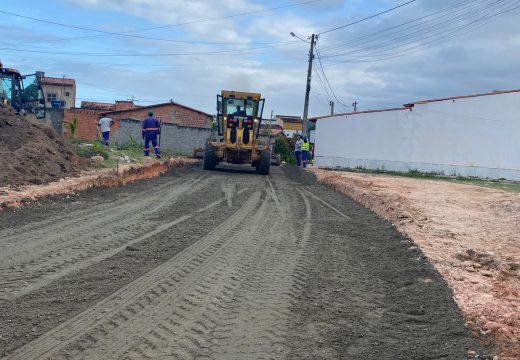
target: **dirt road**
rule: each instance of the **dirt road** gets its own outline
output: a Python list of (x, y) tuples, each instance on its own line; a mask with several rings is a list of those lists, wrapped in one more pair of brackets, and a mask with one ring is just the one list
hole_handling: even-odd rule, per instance
[(484, 352), (465, 327), (446, 285), (418, 250), (389, 224), (346, 197), (316, 183), (312, 175), (291, 167), (274, 168), (270, 177), (235, 170), (207, 172), (194, 168), (172, 171), (155, 179), (110, 189), (92, 189), (72, 198), (57, 198), (19, 210), (6, 210), (0, 218), (0, 356), (10, 359), (144, 359), (466, 359), (470, 349), (484, 357)]

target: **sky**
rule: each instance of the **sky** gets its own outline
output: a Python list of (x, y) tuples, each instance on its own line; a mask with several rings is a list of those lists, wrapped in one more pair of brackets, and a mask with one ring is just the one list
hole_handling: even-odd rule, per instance
[(25, 74), (44, 71), (46, 76), (75, 78), (77, 86), (77, 106), (83, 101), (111, 102), (133, 98), (137, 105), (148, 105), (171, 100), (210, 113), (215, 113), (216, 96), (222, 89), (242, 91), (260, 92), (266, 100), (264, 114), (303, 115), (310, 34), (318, 34), (311, 85), (309, 116), (318, 116), (330, 113), (329, 101), (334, 101), (334, 113), (351, 112), (356, 101), (357, 111), (397, 107), (412, 101), (520, 88), (520, 0), (417, 0), (380, 15), (352, 25), (341, 27), (409, 2), (405, 0), (263, 0), (55, 0), (49, 3), (36, 0), (2, 0), (0, 11), (0, 58), (5, 66), (16, 68)]

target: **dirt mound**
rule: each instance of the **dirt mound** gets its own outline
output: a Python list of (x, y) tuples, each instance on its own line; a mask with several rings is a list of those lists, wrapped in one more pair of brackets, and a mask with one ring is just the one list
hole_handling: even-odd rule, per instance
[(0, 107), (0, 187), (7, 186), (15, 186), (29, 184), (40, 184), (58, 179), (70, 173), (72, 169), (71, 161), (74, 157), (72, 152), (50, 127), (33, 123), (26, 119), (15, 114), (12, 109)]

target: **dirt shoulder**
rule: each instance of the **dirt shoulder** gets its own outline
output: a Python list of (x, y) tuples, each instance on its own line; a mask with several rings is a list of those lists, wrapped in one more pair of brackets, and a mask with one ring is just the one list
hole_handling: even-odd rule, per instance
[(516, 359), (520, 351), (520, 238), (518, 231), (520, 220), (520, 194), (476, 186), (429, 180), (421, 180), (399, 177), (312, 169), (320, 181), (349, 196), (389, 221), (402, 233), (409, 236), (431, 261), (453, 290), (454, 298), (465, 318), (467, 325), (475, 335), (485, 342), (494, 342), (501, 352), (500, 359)]
[(62, 178), (57, 181), (42, 185), (30, 185), (16, 188), (8, 187), (0, 187), (0, 208), (8, 206), (18, 206), (23, 203), (29, 203), (51, 195), (62, 195), (69, 194), (95, 187), (107, 187), (123, 185), (138, 180), (145, 179), (157, 176), (173, 168), (180, 167), (196, 163), (198, 160), (182, 157), (171, 157), (162, 161), (152, 159), (148, 162), (128, 165), (122, 165), (112, 169), (106, 169), (85, 171), (73, 177)]

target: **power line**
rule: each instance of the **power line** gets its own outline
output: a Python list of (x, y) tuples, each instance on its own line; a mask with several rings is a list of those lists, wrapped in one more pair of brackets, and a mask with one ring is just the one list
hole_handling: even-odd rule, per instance
[[(333, 61), (325, 59), (325, 61), (342, 63), (353, 62), (369, 62), (380, 61), (412, 54), (427, 47), (432, 47), (444, 44), (449, 41), (490, 23), (498, 17), (506, 14), (520, 8), (520, 5), (517, 1), (515, 5), (507, 8), (494, 8), (489, 11), (477, 19), (454, 28), (449, 28), (439, 34), (435, 34), (416, 39), (409, 40), (403, 44), (395, 46), (388, 45), (377, 48), (369, 49), (363, 49), (342, 54), (346, 55), (350, 54), (355, 55), (367, 50), (376, 50), (371, 53), (366, 54), (359, 57), (340, 61)], [(387, 53), (383, 52), (386, 47), (390, 46), (389, 50), (394, 50), (407, 45), (413, 45), (399, 51)], [(424, 40), (429, 38), (433, 38), (432, 40), (414, 45), (418, 40)]]
[(327, 33), (341, 29), (349, 26), (354, 25), (373, 18), (392, 11), (402, 7), (411, 3), (415, 2), (417, 0), (412, 0), (407, 2), (387, 10), (381, 12), (370, 16), (350, 23), (337, 27), (324, 31), (316, 35), (319, 35), (317, 36)]
[[(437, 21), (437, 19), (448, 18), (444, 13), (455, 14), (461, 10), (465, 10), (467, 6), (469, 8), (474, 6), (476, 1), (478, 7), (481, 4), (476, 0), (469, 0), (464, 2), (455, 4), (412, 20), (366, 35), (357, 37), (354, 40), (337, 42), (331, 45), (325, 46), (321, 49), (325, 52), (339, 48), (348, 47), (348, 45), (363, 44), (371, 42), (393, 33), (396, 34), (407, 31), (412, 26), (406, 26), (429, 18), (431, 19), (425, 21), (425, 23)], [(367, 41), (362, 40), (371, 39)], [(419, 24), (420, 27), (423, 24)]]
[(330, 90), (333, 97), (341, 106), (347, 109), (347, 108), (351, 108), (353, 106), (346, 105), (337, 97), (334, 91), (331, 86), (329, 81), (325, 73), (321, 59), (320, 49), (319, 44), (319, 42), (317, 42), (316, 51), (318, 62), (325, 82)]
[[(405, 35), (399, 37), (389, 38), (384, 41), (371, 46), (358, 49), (352, 49), (351, 51), (323, 56), (324, 61), (335, 62), (327, 59), (332, 57), (353, 55), (358, 57), (353, 57), (339, 62), (366, 62), (379, 61), (410, 54), (428, 46), (432, 47), (438, 45), (443, 44), (470, 31), (474, 30), (492, 21), (498, 17), (516, 10), (520, 5), (518, 1), (506, 1), (500, 0), (493, 3), (495, 5), (482, 9), (473, 9), (469, 12), (459, 14), (455, 17), (450, 18), (428, 28)], [(464, 23), (454, 26), (451, 24), (457, 24), (456, 20), (466, 20)]]
[(79, 56), (113, 57), (149, 57), (172, 56), (206, 55), (226, 53), (248, 52), (256, 50), (292, 45), (301, 43), (297, 42), (292, 42), (289, 44), (284, 44), (272, 45), (240, 49), (219, 50), (202, 52), (184, 53), (161, 53), (151, 54), (129, 53), (88, 53), (74, 52), (52, 51), (5, 48), (0, 48), (0, 50), (4, 50), (22, 52), (62, 55)]
[[(360, 45), (368, 45), (373, 42), (375, 43), (375, 45), (362, 48), (357, 50), (354, 48), (348, 52), (344, 52), (334, 53), (323, 57), (326, 58), (335, 57), (375, 49), (381, 49), (386, 46), (397, 47), (397, 45), (403, 42), (411, 42), (437, 35), (436, 30), (441, 29), (440, 34), (450, 31), (453, 27), (452, 24), (456, 24), (458, 20), (465, 19), (470, 19), (474, 15), (479, 15), (484, 12), (482, 8), (477, 8), (468, 12), (464, 12), (453, 17), (446, 17), (439, 22), (422, 29), (406, 34), (397, 37), (383, 38), (383, 41), (379, 43), (373, 41), (382, 37), (380, 36), (365, 42), (361, 42)], [(497, 9), (502, 5), (499, 3), (505, 0), (498, 0), (493, 3), (495, 7), (491, 10)], [(430, 36), (423, 36), (430, 33), (434, 33)], [(394, 34), (398, 34), (404, 31), (398, 31)], [(410, 29), (405, 29), (403, 30), (407, 31)], [(489, 6), (486, 10), (489, 10)]]
[[(181, 26), (230, 18), (283, 9), (322, 1), (324, 0), (312, 0), (308, 1), (292, 4), (265, 9), (252, 11), (213, 18), (160, 26), (140, 29), (124, 32), (114, 32), (68, 24), (23, 15), (1, 10), (0, 13), (21, 18), (74, 29), (95, 32), (99, 35), (94, 35), (61, 39), (62, 40), (69, 40), (92, 37), (112, 35), (150, 40), (194, 44), (217, 45), (233, 44), (237, 45), (239, 43), (227, 42), (213, 42), (195, 41), (157, 38), (131, 34), (133, 32), (137, 32)], [(289, 42), (271, 42), (269, 43), (255, 43), (258, 44), (285, 44)], [(253, 44), (251, 43), (242, 43), (245, 44)]]
[[(165, 68), (188, 67), (217, 66), (259, 66), (260, 62), (225, 62), (221, 63), (209, 62), (190, 62), (192, 63), (172, 64), (153, 64), (139, 63), (139, 66), (143, 68)], [(53, 62), (57, 62), (61, 64), (88, 65), (113, 66), (114, 67), (131, 67), (135, 69), (137, 63), (113, 63), (105, 62), (73, 61), (69, 61), (53, 58), (31, 57), (18, 55), (4, 54), (4, 57), (38, 60), (41, 62), (46, 61)], [(262, 61), (262, 64), (285, 65), (290, 65), (295, 63), (293, 62)]]

